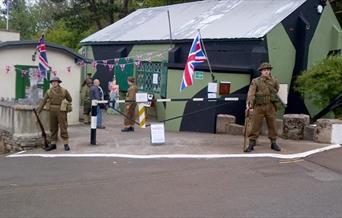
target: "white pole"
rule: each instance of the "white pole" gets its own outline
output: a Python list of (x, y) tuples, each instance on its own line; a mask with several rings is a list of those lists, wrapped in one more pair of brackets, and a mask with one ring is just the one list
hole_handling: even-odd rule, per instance
[(6, 6), (7, 10), (6, 15), (7, 13), (6, 18), (6, 29), (8, 32), (9, 26), (9, 1), (7, 1)]
[(167, 11), (168, 18), (169, 30), (170, 44), (170, 49), (172, 46), (172, 32), (171, 27), (170, 14), (168, 9)]

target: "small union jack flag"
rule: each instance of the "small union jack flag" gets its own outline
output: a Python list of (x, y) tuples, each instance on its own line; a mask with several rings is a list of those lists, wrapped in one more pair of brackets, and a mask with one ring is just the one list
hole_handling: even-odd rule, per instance
[(180, 90), (182, 90), (192, 85), (193, 83), (193, 79), (194, 71), (195, 67), (201, 63), (202, 63), (207, 59), (202, 49), (200, 36), (199, 32), (194, 39), (194, 40), (190, 49), (189, 53), (185, 67), (183, 74), (182, 82), (181, 83)]
[(39, 73), (40, 73), (42, 77), (47, 78), (47, 73), (49, 69), (49, 66), (46, 53), (46, 48), (45, 43), (44, 36), (43, 34), (39, 41), (37, 48), (39, 52), (39, 66), (38, 64), (39, 69)]

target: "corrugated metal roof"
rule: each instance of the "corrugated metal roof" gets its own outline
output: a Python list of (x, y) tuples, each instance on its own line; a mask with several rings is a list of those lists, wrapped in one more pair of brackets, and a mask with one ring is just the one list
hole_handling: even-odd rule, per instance
[(134, 41), (169, 40), (169, 31), (167, 10), (169, 10), (171, 20), (172, 34), (172, 38), (178, 40), (194, 38), (198, 28), (201, 30), (201, 34), (203, 38), (214, 39), (254, 38), (259, 38), (264, 36), (274, 27), (290, 14), (303, 4), (307, 0), (209, 0), (150, 8), (140, 9), (134, 12), (122, 19), (82, 40), (81, 43), (92, 42), (115, 42)]

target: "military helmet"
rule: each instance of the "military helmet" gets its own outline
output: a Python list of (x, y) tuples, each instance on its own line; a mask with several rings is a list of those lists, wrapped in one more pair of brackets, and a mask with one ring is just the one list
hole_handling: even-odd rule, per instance
[(270, 69), (271, 70), (273, 68), (271, 64), (267, 62), (262, 63), (259, 67), (258, 70), (258, 71), (262, 71), (264, 69)]
[(54, 78), (53, 76), (51, 80), (50, 78), (50, 83), (52, 83), (54, 81), (58, 81), (56, 82), (61, 83), (62, 82), (59, 77), (55, 76)]

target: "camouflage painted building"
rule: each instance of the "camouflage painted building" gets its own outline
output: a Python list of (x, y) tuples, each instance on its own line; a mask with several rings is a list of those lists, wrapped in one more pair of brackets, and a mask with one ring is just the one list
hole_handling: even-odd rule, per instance
[[(179, 102), (159, 103), (153, 108), (158, 120), (162, 120), (200, 110), (201, 112), (166, 122), (166, 129), (176, 131), (186, 131), (215, 132), (216, 115), (220, 113), (226, 113), (236, 115), (238, 123), (243, 124), (244, 118), (245, 100), (250, 81), (259, 75), (257, 68), (261, 62), (268, 61), (273, 65), (273, 75), (283, 84), (288, 84), (289, 89), (288, 102), (288, 107), (279, 113), (279, 117), (284, 113), (305, 113), (314, 116), (320, 109), (300, 97), (293, 89), (293, 79), (304, 70), (331, 54), (339, 54), (342, 47), (342, 33), (341, 28), (328, 2), (324, 0), (284, 0), (280, 1), (268, 0), (259, 1), (239, 0), (209, 0), (152, 8), (140, 9), (115, 23), (97, 32), (82, 40), (83, 51), (86, 56), (95, 60), (97, 65), (94, 77), (99, 78), (106, 89), (107, 82), (112, 80), (114, 73), (122, 91), (127, 89), (126, 80), (127, 76), (133, 75), (137, 78), (139, 90), (154, 93), (156, 98), (184, 98), (207, 97), (207, 85), (212, 79), (207, 62), (196, 68), (194, 84), (183, 91), (179, 89), (185, 64), (192, 41), (199, 28), (201, 33), (216, 82), (225, 81), (231, 82), (230, 96), (239, 97), (240, 102)], [(86, 71), (93, 71), (90, 65)], [(168, 21), (169, 12), (171, 27)], [(109, 63), (114, 68), (108, 67)]]

